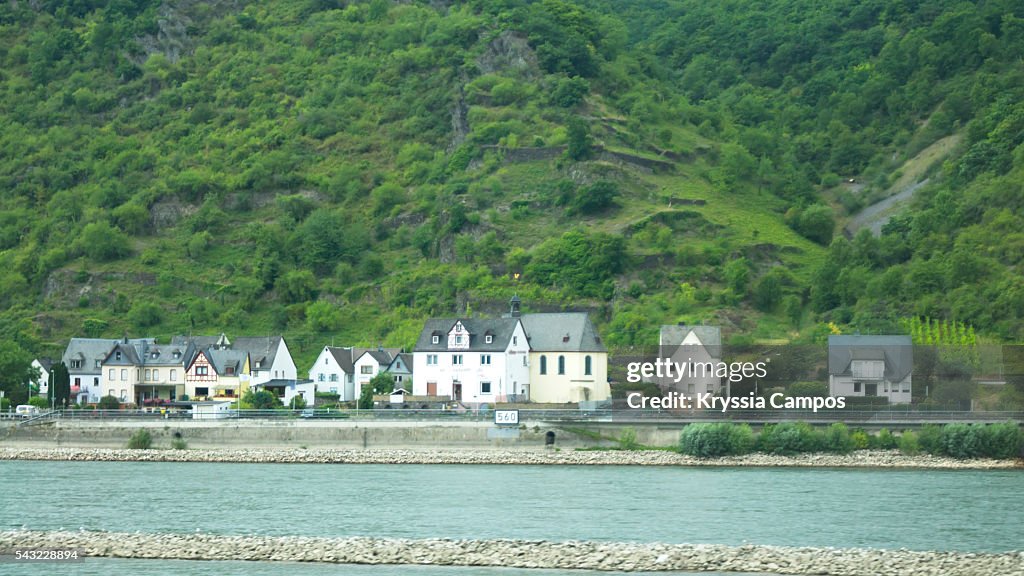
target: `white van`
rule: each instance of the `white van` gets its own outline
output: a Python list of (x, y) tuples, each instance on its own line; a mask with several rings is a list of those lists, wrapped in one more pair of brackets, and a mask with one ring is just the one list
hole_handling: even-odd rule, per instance
[(16, 415), (21, 417), (28, 418), (34, 417), (40, 415), (40, 411), (38, 407), (31, 405), (18, 405), (15, 411)]

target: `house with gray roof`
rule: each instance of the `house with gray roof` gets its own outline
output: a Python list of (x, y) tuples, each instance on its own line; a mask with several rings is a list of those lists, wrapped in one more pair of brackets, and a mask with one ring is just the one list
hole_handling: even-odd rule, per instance
[[(93, 338), (71, 338), (61, 360), (67, 366), (70, 380), (71, 397), (74, 402), (81, 404), (98, 402), (103, 393), (101, 378), (103, 374), (102, 365), (111, 351), (122, 341), (115, 339)], [(152, 342), (152, 339), (129, 339), (128, 343)]]
[(413, 395), (440, 397), (472, 405), (492, 404), (522, 397), (528, 394), (529, 378), (529, 343), (520, 318), (440, 318), (427, 320), (413, 351)]
[(693, 325), (679, 324), (675, 325), (663, 325), (660, 330), (659, 341), (659, 357), (673, 360), (673, 364), (684, 367), (682, 373), (658, 379), (656, 383), (666, 392), (675, 392), (693, 398), (698, 394), (729, 395), (728, 380), (724, 384), (718, 368), (723, 356), (722, 349), (721, 329), (717, 326)]
[(224, 333), (217, 336), (176, 336), (172, 338), (172, 344), (190, 344), (194, 351), (216, 349), (243, 351), (247, 353), (250, 361), (251, 385), (256, 386), (274, 379), (289, 380), (297, 380), (297, 370), (285, 340), (282, 336), (240, 337), (231, 340)]
[(109, 350), (101, 365), (101, 396), (113, 396), (122, 402), (142, 406), (171, 402), (185, 393), (184, 366), (193, 352), (189, 345), (178, 344), (158, 345), (154, 339), (121, 339)]
[(280, 336), (268, 336), (266, 337), (236, 337), (231, 345), (232, 349), (245, 351), (249, 354), (252, 386), (257, 387), (272, 380), (297, 380), (297, 370), (284, 338)]
[(250, 386), (249, 352), (223, 347), (211, 347), (196, 352), (187, 366), (185, 373), (186, 383), (185, 392), (191, 400), (210, 400), (233, 401), (241, 396)]
[[(334, 393), (339, 394), (339, 400), (344, 402), (358, 400), (360, 388), (380, 372), (388, 369), (402, 353), (401, 348), (381, 348), (341, 347), (325, 346), (308, 371), (308, 379), (314, 382), (318, 391)], [(403, 380), (411, 383), (411, 355), (406, 354), (410, 372), (402, 372)]]
[(357, 399), (354, 390), (354, 374), (353, 357), (355, 349), (351, 347), (341, 347), (325, 346), (308, 371), (308, 379), (314, 382), (318, 391), (338, 394), (340, 401), (352, 401)]
[(393, 376), (395, 390), (403, 389), (411, 393), (413, 386), (413, 372), (414, 362), (413, 355), (408, 353), (400, 353), (395, 355), (392, 361), (384, 370)]
[(910, 403), (912, 396), (913, 348), (910, 335), (831, 335), (828, 340), (829, 392), (831, 396), (868, 396), (887, 397), (890, 403)]
[(373, 349), (366, 349), (360, 354), (354, 357), (353, 363), (355, 378), (355, 388), (357, 396), (362, 389), (362, 387), (369, 383), (375, 376), (386, 369), (397, 355), (401, 352), (401, 349), (395, 348), (387, 348), (380, 347)]

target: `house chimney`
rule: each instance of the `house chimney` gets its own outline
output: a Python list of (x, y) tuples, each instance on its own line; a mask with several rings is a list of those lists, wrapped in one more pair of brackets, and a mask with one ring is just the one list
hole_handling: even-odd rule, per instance
[(521, 316), (520, 307), (521, 302), (518, 295), (514, 295), (510, 301), (510, 317), (517, 318)]

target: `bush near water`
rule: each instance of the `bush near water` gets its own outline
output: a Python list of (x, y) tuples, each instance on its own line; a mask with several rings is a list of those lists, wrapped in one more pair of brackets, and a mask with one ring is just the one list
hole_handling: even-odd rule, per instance
[(680, 435), (679, 451), (684, 454), (700, 457), (713, 457), (744, 454), (753, 451), (771, 454), (788, 455), (819, 452), (844, 453), (861, 449), (899, 449), (903, 454), (912, 455), (922, 452), (938, 456), (947, 456), (960, 459), (975, 458), (1008, 459), (1018, 457), (1024, 444), (1024, 434), (1017, 423), (925, 425), (919, 431), (907, 430), (897, 436), (886, 428), (873, 435), (859, 429), (851, 432), (845, 424), (835, 423), (825, 429), (816, 429), (804, 422), (788, 422), (767, 425), (755, 436), (748, 424), (718, 423), (699, 423), (687, 425)]

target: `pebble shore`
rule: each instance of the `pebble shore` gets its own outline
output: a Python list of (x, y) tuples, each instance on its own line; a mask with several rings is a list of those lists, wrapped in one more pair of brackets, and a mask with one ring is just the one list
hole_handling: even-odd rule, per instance
[(237, 448), (182, 450), (155, 449), (143, 450), (87, 448), (30, 448), (0, 447), (0, 460), (114, 461), (217, 462), (249, 463), (413, 464), (575, 465), (712, 466), (787, 467), (852, 467), (950, 469), (1007, 469), (1024, 467), (1021, 460), (998, 460), (982, 459), (962, 460), (928, 455), (906, 456), (896, 451), (858, 451), (847, 455), (827, 454), (804, 454), (793, 456), (781, 456), (762, 454), (703, 459), (660, 450), (636, 451), (474, 450), (421, 450), (383, 449), (359, 450), (337, 449), (275, 449)]
[(701, 571), (785, 574), (914, 576), (1024, 575), (1024, 552), (988, 553), (932, 552), (923, 551), (763, 546), (616, 543), (585, 541), (404, 539), (235, 536), (204, 534), (154, 534), (110, 532), (13, 530), (0, 532), (0, 552), (10, 554), (13, 549), (76, 549), (88, 557), (158, 559), (314, 562), (348, 564), (428, 565), (596, 570), (601, 571)]

